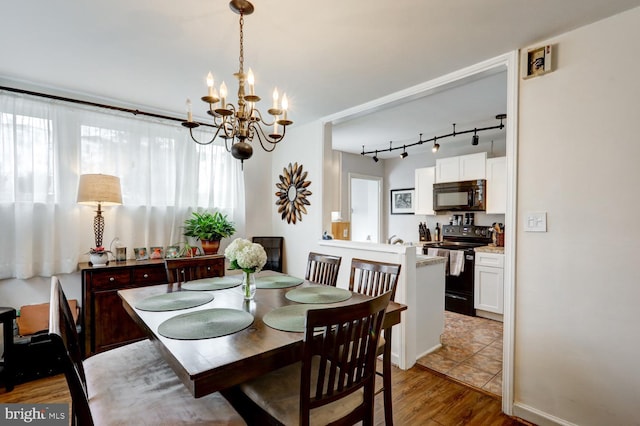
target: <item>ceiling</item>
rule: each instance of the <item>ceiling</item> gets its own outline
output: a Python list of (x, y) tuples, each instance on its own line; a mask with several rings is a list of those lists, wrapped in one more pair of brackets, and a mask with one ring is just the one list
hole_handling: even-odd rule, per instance
[[(312, 3), (295, 0), (254, 0), (255, 12), (245, 18), (245, 69), (251, 67), (256, 75), (256, 90), (267, 106), (274, 85), (290, 99), (290, 118), (299, 125), (352, 108), (435, 78), (640, 5), (640, 0), (452, 0), (448, 1), (382, 0), (328, 0)], [(50, 93), (62, 93), (80, 98), (109, 100), (115, 105), (185, 117), (185, 98), (194, 99), (194, 117), (206, 121), (205, 104), (195, 100), (206, 94), (205, 75), (211, 70), (218, 85), (224, 79), (233, 94), (238, 63), (238, 16), (230, 11), (227, 0), (112, 0), (105, 2), (58, 0), (7, 1), (3, 6), (3, 23), (0, 27), (0, 85), (41, 90)], [(454, 121), (459, 128), (482, 125), (504, 110), (505, 87), (496, 76), (420, 100), (422, 104), (408, 103), (385, 112), (385, 116), (359, 117), (359, 123), (337, 125), (333, 143), (342, 150), (360, 153), (362, 145), (388, 147), (388, 141), (417, 140), (419, 132), (430, 138), (442, 131), (449, 133)]]

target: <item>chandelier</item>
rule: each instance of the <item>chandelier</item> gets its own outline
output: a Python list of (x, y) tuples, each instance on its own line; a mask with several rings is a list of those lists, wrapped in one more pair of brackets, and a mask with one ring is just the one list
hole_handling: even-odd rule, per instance
[[(239, 14), (240, 40), (239, 69), (234, 75), (238, 80), (237, 105), (227, 102), (227, 87), (223, 80), (218, 93), (214, 85), (214, 80), (210, 71), (207, 77), (208, 94), (200, 99), (209, 105), (207, 113), (213, 117), (213, 127), (217, 129), (210, 140), (203, 142), (197, 140), (193, 134), (193, 129), (199, 127), (199, 123), (193, 121), (191, 101), (187, 98), (187, 120), (181, 124), (188, 128), (193, 141), (202, 145), (209, 145), (219, 136), (225, 140), (225, 146), (234, 158), (244, 161), (252, 156), (253, 150), (251, 143), (256, 137), (265, 151), (270, 152), (274, 150), (277, 143), (284, 138), (287, 126), (293, 123), (287, 116), (288, 100), (284, 93), (280, 102), (277, 87), (273, 92), (273, 105), (267, 112), (273, 117), (273, 122), (267, 122), (260, 111), (256, 107), (256, 103), (262, 99), (255, 94), (254, 75), (250, 68), (245, 75), (244, 68), (244, 53), (243, 36), (244, 16), (253, 13), (254, 7), (248, 0), (232, 0), (229, 4), (232, 11)], [(248, 85), (248, 92), (244, 86)], [(283, 129), (281, 134), (279, 125)]]

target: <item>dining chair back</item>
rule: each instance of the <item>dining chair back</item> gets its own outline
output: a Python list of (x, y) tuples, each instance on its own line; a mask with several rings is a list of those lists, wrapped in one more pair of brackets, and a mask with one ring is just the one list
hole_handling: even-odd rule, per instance
[(342, 257), (310, 252), (308, 256), (308, 259), (305, 279), (311, 282), (325, 285), (336, 286), (340, 264)]
[(400, 264), (389, 263), (353, 258), (351, 264), (351, 271), (349, 283), (349, 290), (364, 294), (371, 296), (376, 296), (389, 291), (391, 292), (391, 301), (395, 300), (396, 287), (401, 268)]
[[(384, 292), (390, 292), (392, 301), (394, 301), (398, 281), (401, 268), (400, 264), (389, 263), (353, 258), (351, 265), (351, 271), (349, 285), (349, 290), (354, 291), (372, 296), (376, 296)], [(377, 350), (377, 356), (382, 355), (382, 373), (376, 371), (376, 374), (382, 376), (383, 382), (382, 387), (376, 390), (376, 394), (382, 392), (384, 397), (385, 425), (393, 426), (392, 403), (391, 366), (391, 336), (392, 330), (390, 327), (383, 330), (383, 335), (379, 342)]]
[(270, 270), (278, 272), (283, 272), (283, 246), (284, 238), (275, 236), (255, 236), (251, 239), (253, 243), (257, 243), (263, 246), (267, 255), (267, 262), (262, 269), (265, 270)]
[(165, 267), (167, 274), (168, 283), (182, 283), (198, 279), (222, 276), (224, 275), (224, 261), (221, 261), (221, 255), (207, 255), (201, 256), (165, 259)]
[(61, 361), (72, 400), (71, 411), (71, 425), (90, 426), (97, 424), (123, 424), (186, 425), (190, 424), (239, 425), (245, 424), (244, 420), (218, 392), (195, 399), (148, 339), (129, 344), (94, 355), (82, 361), (80, 341), (66, 297), (57, 277), (53, 276), (51, 280), (51, 290), (49, 320), (49, 334), (54, 350), (52, 355)]
[(316, 425), (339, 424), (355, 424), (360, 421), (365, 425), (373, 425), (376, 350), (384, 316), (391, 294), (387, 292), (375, 298), (352, 305), (307, 310), (301, 362), (287, 366), (240, 385), (239, 389), (245, 400), (236, 399), (244, 407), (244, 411), (236, 406), (250, 424)]

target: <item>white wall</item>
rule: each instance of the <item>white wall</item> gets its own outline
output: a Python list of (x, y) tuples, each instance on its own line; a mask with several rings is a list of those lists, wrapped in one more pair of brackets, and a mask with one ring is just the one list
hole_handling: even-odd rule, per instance
[[(287, 130), (287, 136), (283, 144), (270, 154), (272, 166), (270, 177), (264, 176), (262, 180), (270, 180), (270, 192), (271, 200), (267, 205), (271, 210), (271, 216), (273, 235), (284, 236), (285, 266), (285, 272), (296, 276), (303, 277), (306, 271), (307, 257), (311, 247), (322, 238), (323, 223), (328, 222), (330, 217), (331, 205), (322, 198), (331, 199), (330, 194), (324, 194), (324, 160), (326, 153), (324, 147), (324, 133), (322, 124), (318, 121), (306, 125), (294, 126)], [(279, 181), (279, 177), (286, 166), (297, 162), (308, 174), (306, 179), (312, 182), (307, 189), (313, 193), (307, 198), (310, 203), (306, 208), (308, 213), (302, 216), (302, 220), (293, 224), (282, 220), (275, 205), (275, 183)], [(327, 191), (335, 191), (339, 188), (328, 188)], [(266, 216), (267, 211), (264, 205), (262, 209)]]
[[(640, 270), (637, 259), (640, 232), (635, 215), (639, 209), (640, 149), (637, 125), (640, 114), (640, 96), (638, 42), (640, 38), (640, 7), (631, 11), (538, 44), (554, 44), (558, 69), (549, 74), (520, 82), (520, 113), (518, 175), (518, 226), (516, 242), (515, 395), (516, 413), (543, 425), (545, 417), (568, 424), (593, 425), (639, 425), (640, 371), (637, 360), (640, 349)], [(523, 233), (523, 219), (527, 211), (548, 211), (548, 233)]]

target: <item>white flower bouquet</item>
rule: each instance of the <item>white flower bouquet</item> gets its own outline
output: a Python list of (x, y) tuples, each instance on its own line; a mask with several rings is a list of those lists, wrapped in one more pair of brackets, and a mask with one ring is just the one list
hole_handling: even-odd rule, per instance
[(236, 238), (225, 250), (225, 256), (230, 262), (230, 269), (240, 269), (247, 273), (253, 273), (258, 272), (265, 266), (267, 259), (267, 255), (264, 249), (261, 245), (242, 238)]

